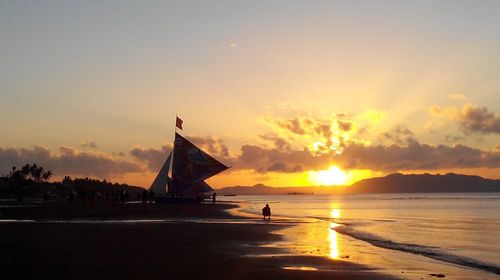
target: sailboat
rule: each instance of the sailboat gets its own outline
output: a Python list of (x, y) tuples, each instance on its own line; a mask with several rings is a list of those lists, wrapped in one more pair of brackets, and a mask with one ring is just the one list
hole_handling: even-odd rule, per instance
[[(149, 190), (154, 193), (154, 199), (156, 203), (171, 203), (194, 202), (201, 202), (205, 199), (213, 195), (215, 191), (204, 181), (209, 178), (229, 168), (205, 152), (181, 135), (176, 130), (173, 148), (164, 163), (152, 184)], [(182, 126), (177, 125), (177, 127), (182, 128)]]

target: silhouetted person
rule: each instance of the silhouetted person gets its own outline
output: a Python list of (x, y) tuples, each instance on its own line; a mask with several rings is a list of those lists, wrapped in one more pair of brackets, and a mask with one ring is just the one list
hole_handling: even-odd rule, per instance
[(86, 192), (84, 191), (82, 191), (78, 193), (79, 199), (82, 203), (85, 203), (86, 199)]
[(90, 202), (94, 202), (95, 198), (95, 191), (92, 191), (92, 190), (88, 192), (88, 201)]
[(149, 200), (151, 204), (154, 200), (154, 197), (155, 195), (153, 190), (150, 190), (149, 195)]
[(118, 204), (124, 204), (125, 200), (124, 202), (124, 195), (123, 191), (120, 191), (118, 195), (119, 195), (119, 200)]
[(262, 207), (262, 211), (263, 219), (265, 220), (267, 216), (270, 221), (271, 214), (271, 210), (268, 204), (266, 204), (266, 205), (263, 209)]
[(113, 191), (112, 195), (113, 197), (113, 203), (119, 204), (119, 200), (120, 192), (118, 191)]
[(214, 192), (212, 196), (212, 203), (215, 204), (216, 202), (216, 193)]
[(148, 198), (148, 194), (147, 190), (143, 190), (142, 195), (142, 203), (147, 203)]
[(68, 198), (69, 201), (72, 202), (74, 201), (75, 197), (75, 191), (73, 190), (71, 191), (70, 192)]

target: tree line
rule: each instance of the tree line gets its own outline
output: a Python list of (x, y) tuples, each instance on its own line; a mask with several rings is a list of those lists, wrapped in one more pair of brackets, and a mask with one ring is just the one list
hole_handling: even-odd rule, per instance
[(95, 193), (99, 192), (103, 193), (127, 190), (128, 193), (133, 194), (141, 193), (144, 189), (126, 184), (111, 183), (106, 180), (102, 180), (85, 177), (85, 178), (73, 178), (66, 176), (60, 181), (56, 181), (48, 182), (53, 176), (52, 171), (34, 163), (25, 165), (20, 168), (13, 166), (8, 174), (0, 177), (0, 196), (9, 197), (15, 196), (18, 200), (22, 200), (23, 196), (41, 196), (45, 197), (50, 193), (62, 197), (75, 193), (84, 193), (88, 192)]
[(17, 167), (13, 166), (8, 176), (7, 177), (11, 182), (16, 183), (23, 183), (27, 181), (31, 180), (37, 183), (43, 182), (47, 182), (51, 178), (53, 174), (51, 170), (46, 170), (41, 166), (36, 165), (38, 164), (27, 164), (20, 168), (22, 169), (17, 169)]

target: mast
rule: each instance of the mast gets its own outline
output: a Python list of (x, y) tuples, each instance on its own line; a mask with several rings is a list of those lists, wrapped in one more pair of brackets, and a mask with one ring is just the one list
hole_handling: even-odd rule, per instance
[(176, 114), (174, 129), (174, 137), (172, 149), (172, 160), (171, 165), (172, 163), (171, 170), (171, 174), (172, 178), (171, 183), (172, 190), (171, 191), (169, 187), (169, 193), (174, 194), (175, 194), (175, 188), (176, 190), (175, 183), (176, 185), (175, 178), (175, 163), (174, 165), (175, 159), (175, 150), (177, 129), (177, 124), (178, 114)]

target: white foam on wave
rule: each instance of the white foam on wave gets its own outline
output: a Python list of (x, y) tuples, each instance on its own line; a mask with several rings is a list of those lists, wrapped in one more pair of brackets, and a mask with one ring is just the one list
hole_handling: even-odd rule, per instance
[(500, 275), (500, 267), (493, 264), (486, 263), (472, 258), (451, 254), (444, 251), (438, 247), (407, 243), (401, 243), (392, 241), (373, 234), (355, 229), (352, 225), (342, 225), (331, 229), (339, 233), (361, 240), (365, 241), (375, 246), (383, 248), (421, 255), (445, 262), (478, 269)]

